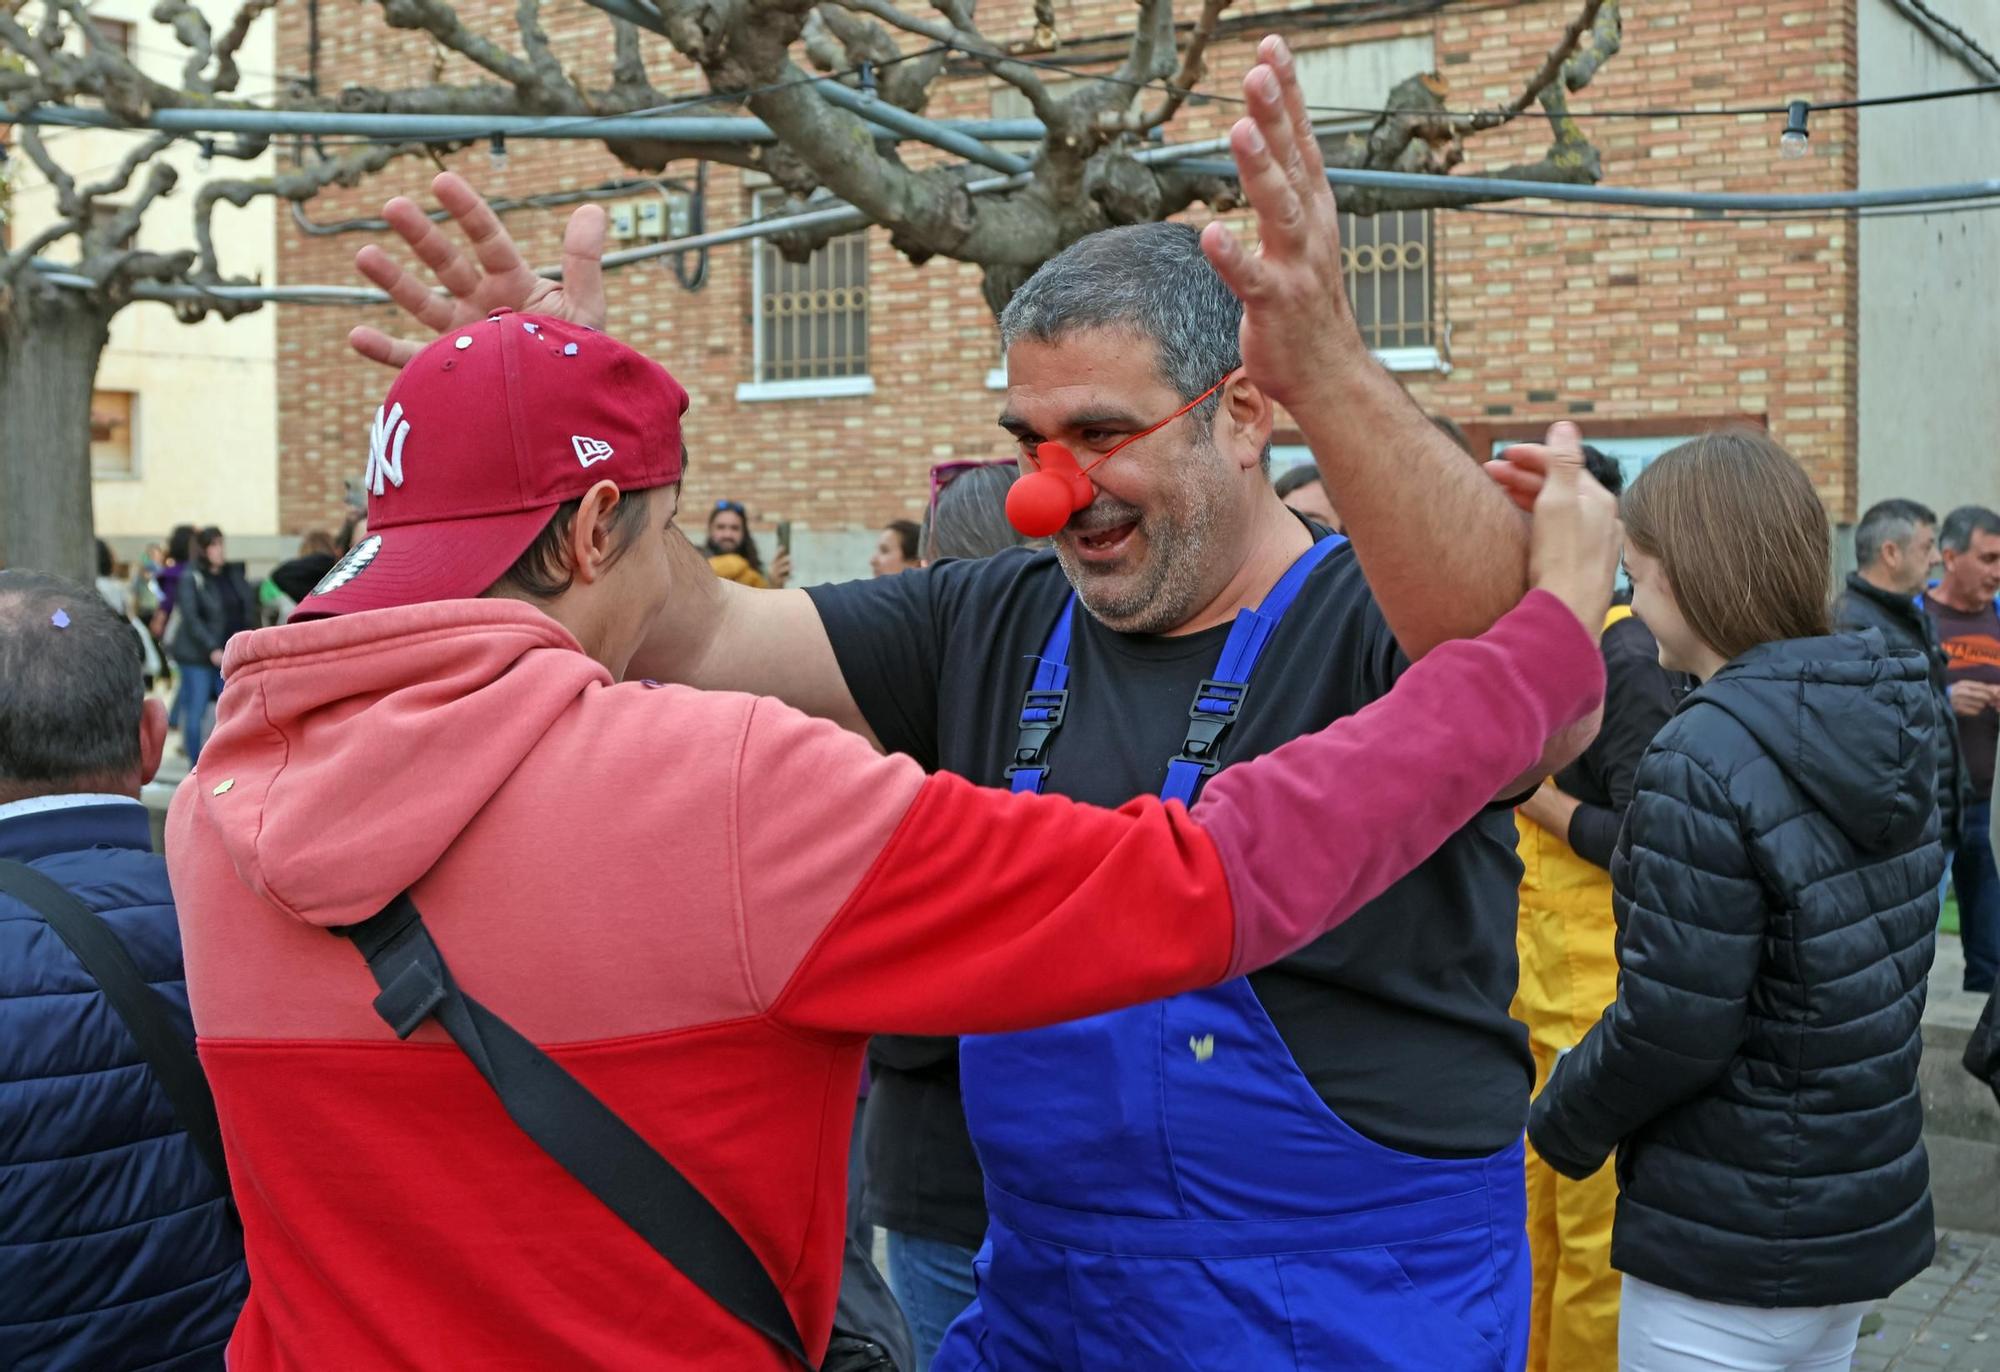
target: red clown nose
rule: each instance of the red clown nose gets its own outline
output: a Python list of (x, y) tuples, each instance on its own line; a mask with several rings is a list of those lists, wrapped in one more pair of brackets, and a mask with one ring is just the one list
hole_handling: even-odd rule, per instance
[(1035, 455), (1036, 470), (1022, 475), (1010, 488), (1005, 509), (1011, 526), (1030, 539), (1052, 537), (1064, 527), (1073, 513), (1089, 506), (1095, 498), (1096, 486), (1088, 474), (1125, 447), (1157, 431), (1194, 408), (1225, 385), (1234, 371), (1158, 423), (1124, 438), (1091, 463), (1089, 468), (1080, 468), (1076, 458), (1066, 446), (1051, 441), (1038, 444)]
[(1020, 477), (1009, 490), (1005, 509), (1011, 525), (1024, 536), (1035, 538), (1051, 537), (1064, 527), (1073, 513), (1088, 506), (1095, 497), (1095, 486), (1080, 468), (1074, 455), (1060, 443), (1044, 442), (1036, 448), (1037, 470)]

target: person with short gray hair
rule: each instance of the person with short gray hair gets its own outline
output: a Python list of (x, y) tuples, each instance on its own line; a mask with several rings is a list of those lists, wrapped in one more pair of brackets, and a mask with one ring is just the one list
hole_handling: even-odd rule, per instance
[(948, 558), (973, 559), (991, 556), (1010, 548), (1040, 544), (1015, 530), (1006, 517), (1006, 497), (1020, 471), (1013, 461), (943, 463), (932, 468), (933, 497), (921, 526), (919, 545), (923, 565)]
[(45, 910), (51, 898), (84, 906), (74, 918), (97, 918), (161, 1001), (192, 1060), (192, 1039), (176, 913), (164, 863), (151, 849), (151, 820), (137, 796), (158, 767), (167, 727), (164, 707), (144, 693), (141, 650), (130, 625), (91, 588), (41, 573), (0, 570), (0, 1036), (8, 1055), (9, 1129), (0, 1134), (0, 1191), (8, 1196), (7, 1241), (0, 1244), (0, 1364), (24, 1368), (157, 1367), (216, 1372), (248, 1286), (241, 1242), (222, 1183), (184, 1128), (140, 1045), (58, 923)]
[(1951, 866), (1965, 957), (1964, 990), (1979, 993), (1993, 992), (2000, 969), (2000, 876), (1987, 835), (1994, 780), (1993, 759), (2000, 742), (2000, 513), (1982, 506), (1964, 505), (1948, 513), (1938, 536), (1945, 573), (1922, 600), (1946, 659), (1949, 698), (1970, 787), (1970, 802), (1962, 816), (1959, 847)]
[[(1850, 573), (1835, 607), (1835, 629), (1850, 634), (1872, 629), (1881, 634), (1888, 652), (1915, 652), (1928, 661), (1938, 719), (1948, 719), (1952, 711), (1947, 690), (1947, 662), (1930, 618), (1919, 601), (1937, 554), (1937, 517), (1929, 507), (1910, 499), (1889, 499), (1868, 507), (1855, 529), (1857, 570)], [(1973, 800), (1956, 729), (1942, 728), (1936, 732), (1937, 790), (1942, 841), (1948, 854), (1957, 848), (1961, 816)]]

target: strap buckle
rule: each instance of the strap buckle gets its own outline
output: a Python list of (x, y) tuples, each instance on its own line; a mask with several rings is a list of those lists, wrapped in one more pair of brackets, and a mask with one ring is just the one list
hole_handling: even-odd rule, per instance
[(1046, 768), (1045, 754), (1052, 736), (1065, 718), (1068, 693), (1067, 689), (1047, 690), (1030, 690), (1026, 693), (1020, 715), (1020, 728), (1011, 763), (1003, 774), (1010, 780), (1020, 771)]
[(406, 1039), (450, 997), (441, 958), (421, 919), (421, 913), (405, 892), (376, 916), (354, 925), (335, 928), (331, 932), (356, 944), (381, 988), (372, 1005), (400, 1039)]
[(1190, 721), (1178, 758), (1199, 767), (1205, 776), (1220, 769), (1217, 757), (1219, 740), (1240, 715), (1248, 687), (1247, 683), (1224, 681), (1208, 677), (1201, 682), (1188, 711)]

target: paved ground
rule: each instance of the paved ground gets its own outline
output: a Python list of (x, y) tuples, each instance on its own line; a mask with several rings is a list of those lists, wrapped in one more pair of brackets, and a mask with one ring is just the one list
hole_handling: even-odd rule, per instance
[(1935, 1264), (1878, 1307), (1883, 1319), (1882, 1328), (1861, 1338), (1853, 1365), (1855, 1372), (1916, 1372), (1920, 1369), (1938, 1369), (1953, 1372), (2000, 1372), (2000, 1237), (1959, 1232), (1941, 1232)]

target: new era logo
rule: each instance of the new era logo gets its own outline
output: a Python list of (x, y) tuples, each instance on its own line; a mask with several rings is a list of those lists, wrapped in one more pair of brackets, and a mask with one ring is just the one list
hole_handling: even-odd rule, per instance
[(571, 440), (574, 452), (581, 465), (586, 468), (595, 463), (610, 459), (614, 451), (611, 445), (601, 440), (582, 436), (573, 436)]

